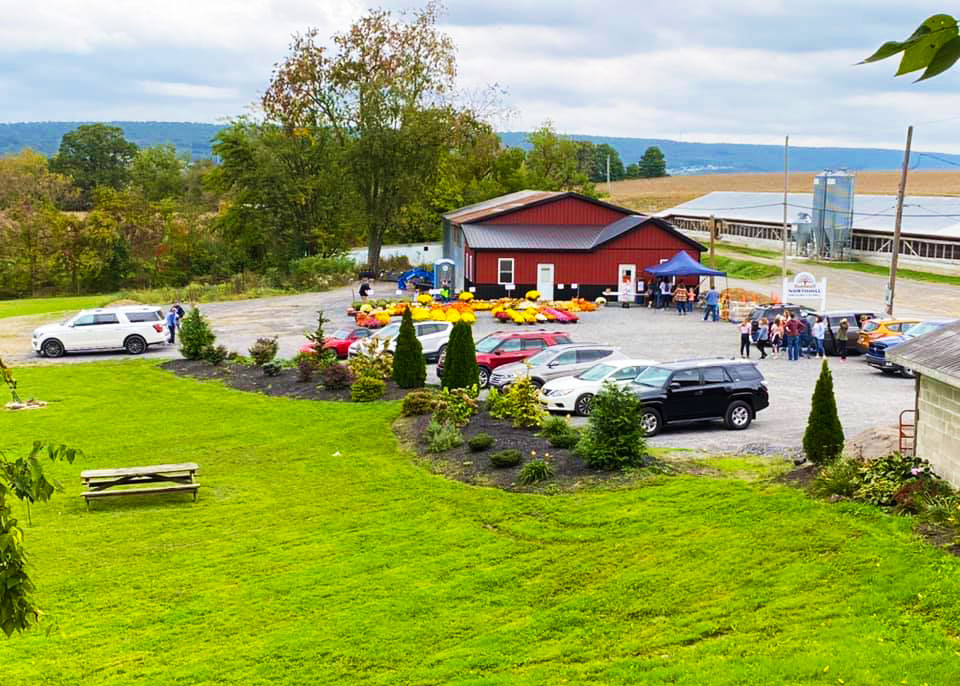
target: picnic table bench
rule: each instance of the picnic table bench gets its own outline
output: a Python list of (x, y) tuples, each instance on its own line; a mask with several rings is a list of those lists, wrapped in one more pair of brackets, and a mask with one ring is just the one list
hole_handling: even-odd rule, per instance
[[(111, 469), (88, 470), (81, 473), (81, 478), (86, 491), (82, 494), (88, 506), (91, 499), (106, 497), (191, 492), (195, 503), (199, 485), (195, 480), (195, 475), (198, 470), (198, 465), (194, 463), (182, 463)], [(165, 484), (151, 488), (150, 484)]]

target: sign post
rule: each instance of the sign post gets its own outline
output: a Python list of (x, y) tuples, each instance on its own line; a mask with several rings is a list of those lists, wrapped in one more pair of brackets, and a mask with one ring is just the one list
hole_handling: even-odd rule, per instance
[(784, 304), (798, 300), (820, 300), (820, 311), (826, 310), (827, 280), (825, 276), (819, 283), (810, 272), (800, 272), (792, 279), (784, 278), (783, 283), (782, 300)]

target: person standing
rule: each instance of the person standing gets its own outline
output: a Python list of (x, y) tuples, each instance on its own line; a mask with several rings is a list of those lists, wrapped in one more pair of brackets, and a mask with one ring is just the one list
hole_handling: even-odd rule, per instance
[(800, 336), (803, 326), (800, 320), (788, 312), (786, 321), (784, 326), (785, 332), (785, 338), (788, 355), (788, 360), (793, 361), (799, 360), (801, 351), (800, 340)]
[(367, 278), (363, 278), (361, 284), (359, 288), (359, 294), (362, 302), (367, 303), (370, 294), (372, 290), (372, 288)]
[(704, 299), (705, 305), (705, 313), (702, 321), (707, 321), (711, 315), (714, 322), (718, 322), (719, 301), (720, 297), (718, 292), (715, 288), (711, 286), (706, 294)]
[(166, 323), (169, 334), (168, 344), (174, 344), (178, 322), (177, 311), (175, 306), (171, 306), (166, 317)]
[(687, 291), (682, 283), (677, 286), (673, 296), (673, 299), (678, 315), (686, 315)]
[(180, 329), (182, 320), (185, 315), (185, 311), (180, 302), (176, 301), (173, 306), (174, 310), (175, 310), (177, 319), (176, 324), (178, 330)]
[(775, 359), (779, 359), (782, 347), (783, 347), (784, 333), (782, 318), (778, 315), (770, 327), (770, 340), (772, 348), (772, 355)]
[(769, 340), (770, 329), (768, 320), (763, 317), (760, 321), (758, 326), (753, 335), (754, 344), (761, 355), (761, 359), (766, 359), (767, 355), (766, 350)]
[(847, 357), (848, 334), (849, 328), (849, 321), (844, 317), (839, 324), (835, 340), (837, 351), (839, 354), (842, 362), (845, 362)]
[(698, 287), (691, 286), (691, 287), (687, 289), (687, 312), (691, 314), (694, 310), (694, 306), (698, 296)]
[(821, 316), (817, 316), (814, 324), (812, 328), (812, 333), (816, 347), (816, 353), (817, 357), (825, 357), (825, 348), (824, 344), (825, 332), (825, 325)]
[(740, 335), (740, 354), (741, 358), (750, 358), (751, 333), (752, 325), (750, 319), (743, 319), (738, 328)]
[(660, 284), (660, 308), (667, 308), (672, 296), (670, 283), (667, 279), (663, 279)]

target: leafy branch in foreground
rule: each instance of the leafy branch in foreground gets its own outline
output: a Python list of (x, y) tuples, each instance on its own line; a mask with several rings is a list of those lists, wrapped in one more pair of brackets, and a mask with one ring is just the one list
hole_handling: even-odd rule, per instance
[(898, 76), (924, 69), (925, 71), (916, 81), (922, 81), (938, 75), (951, 68), (960, 58), (960, 37), (957, 20), (952, 16), (945, 14), (936, 14), (924, 21), (909, 38), (902, 42), (892, 41), (886, 42), (872, 55), (859, 64), (869, 63), (886, 59), (902, 52), (903, 56), (896, 74)]
[(23, 544), (24, 532), (13, 513), (11, 499), (15, 498), (26, 503), (29, 522), (29, 508), (32, 503), (48, 501), (56, 490), (63, 490), (58, 482), (46, 476), (40, 460), (45, 456), (52, 461), (64, 461), (71, 463), (83, 452), (63, 445), (55, 446), (35, 441), (29, 455), (13, 460), (0, 451), (0, 628), (8, 637), (16, 631), (22, 632), (40, 621), (42, 611), (34, 604), (33, 595), (35, 587), (26, 570), (27, 555)]

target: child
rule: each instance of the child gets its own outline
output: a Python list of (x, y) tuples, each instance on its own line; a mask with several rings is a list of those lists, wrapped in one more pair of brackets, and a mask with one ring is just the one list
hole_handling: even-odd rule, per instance
[(779, 359), (783, 341), (783, 329), (781, 317), (778, 315), (775, 319), (770, 328), (770, 340), (772, 347), (772, 354), (775, 359)]

